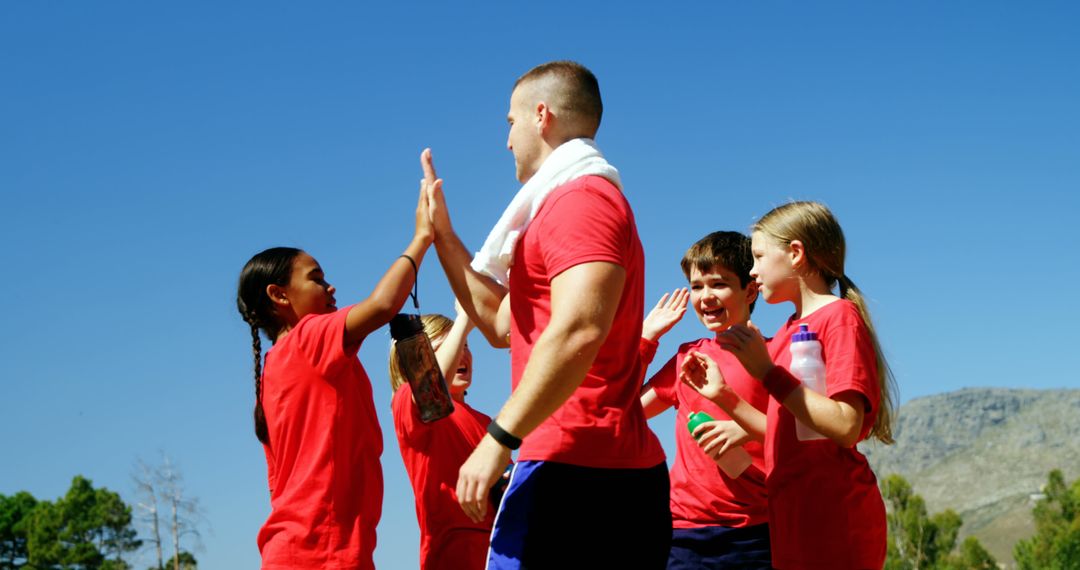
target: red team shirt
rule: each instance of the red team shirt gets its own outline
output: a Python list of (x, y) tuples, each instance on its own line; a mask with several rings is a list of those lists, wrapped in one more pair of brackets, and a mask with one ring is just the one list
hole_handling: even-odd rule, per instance
[(344, 346), (345, 320), (349, 307), (329, 314), (306, 316), (267, 353), (262, 382), (262, 402), (268, 424), (270, 445), (264, 447), (267, 462), (272, 511), (257, 537), (263, 569), (371, 569), (376, 538), (375, 529), (381, 514), (383, 483), (379, 458), (382, 451), (382, 436), (375, 412), (370, 381), (356, 356), (360, 344)]
[[(719, 406), (679, 380), (679, 371), (684, 358), (691, 350), (704, 353), (716, 361), (727, 383), (747, 402), (764, 414), (770, 398), (760, 382), (750, 376), (732, 354), (722, 349), (713, 338), (706, 338), (680, 345), (677, 353), (649, 381), (645, 388), (651, 387), (662, 402), (676, 407), (675, 434), (677, 454), (670, 473), (673, 528), (679, 529), (698, 528), (708, 526), (743, 527), (768, 523), (764, 452), (762, 442), (750, 441), (743, 446), (754, 462), (736, 479), (729, 478), (700, 448), (686, 427), (690, 413), (702, 411), (719, 421), (731, 419)], [(644, 365), (651, 361), (657, 344), (641, 338)]]
[(484, 522), (474, 523), (468, 518), (458, 503), (455, 491), (459, 469), (485, 434), (490, 417), (461, 402), (454, 402), (454, 411), (450, 416), (427, 424), (420, 421), (419, 411), (413, 400), (410, 384), (405, 383), (395, 392), (392, 401), (395, 430), (403, 458), (415, 495), (417, 517), (421, 533), (420, 550), (420, 566), (421, 570), (484, 568), (495, 509), (489, 508)]
[(515, 246), (514, 262), (510, 276), (512, 386), (517, 387), (536, 341), (551, 319), (550, 281), (572, 266), (597, 261), (614, 263), (626, 269), (626, 279), (613, 325), (584, 381), (571, 397), (525, 439), (519, 453), (519, 460), (553, 461), (595, 468), (651, 468), (664, 461), (664, 452), (657, 438), (648, 427), (639, 400), (641, 361), (636, 357), (644, 305), (644, 255), (629, 204), (618, 188), (602, 177), (586, 175), (553, 190)]
[[(843, 448), (829, 439), (801, 441), (796, 437), (794, 416), (774, 398), (770, 398), (765, 453), (768, 476), (770, 527), (773, 563), (777, 568), (850, 569), (882, 568), (886, 552), (886, 527), (885, 510), (875, 477), (864, 456), (854, 448)], [(788, 368), (791, 363), (790, 340), (801, 324), (807, 324), (810, 331), (817, 333), (822, 346), (828, 397), (851, 391), (861, 394), (867, 404), (860, 439), (865, 437), (874, 423), (880, 401), (876, 361), (872, 341), (855, 305), (846, 300), (837, 300), (801, 319), (790, 319), (769, 343), (769, 351), (776, 365)]]

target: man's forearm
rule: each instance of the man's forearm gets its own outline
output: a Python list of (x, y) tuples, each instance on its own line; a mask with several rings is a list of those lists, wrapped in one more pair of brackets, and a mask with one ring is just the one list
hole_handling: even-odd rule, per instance
[(476, 272), (470, 265), (472, 256), (455, 233), (444, 235), (437, 235), (435, 241), (436, 251), (455, 296), (472, 321), (493, 346), (505, 346), (505, 337), (500, 337), (496, 331), (497, 315), (502, 299), (507, 293), (506, 289), (489, 277)]

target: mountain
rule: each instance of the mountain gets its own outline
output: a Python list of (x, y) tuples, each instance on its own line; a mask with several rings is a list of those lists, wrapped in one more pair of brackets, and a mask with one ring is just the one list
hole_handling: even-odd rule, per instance
[(1080, 390), (967, 389), (915, 399), (900, 407), (894, 427), (895, 445), (887, 446), (874, 442), (863, 442), (859, 447), (869, 460), (879, 480), (895, 472), (904, 476), (924, 499), (931, 514), (950, 508), (962, 516), (964, 523), (960, 536), (975, 535), (1000, 563), (1013, 567), (1012, 549), (1017, 540), (1031, 536), (1035, 532), (1030, 512), (1051, 469), (1060, 469), (1069, 483), (1080, 475)]

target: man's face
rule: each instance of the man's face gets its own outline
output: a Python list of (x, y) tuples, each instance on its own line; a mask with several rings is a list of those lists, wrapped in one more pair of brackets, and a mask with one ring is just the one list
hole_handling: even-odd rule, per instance
[(514, 154), (517, 180), (522, 183), (527, 182), (536, 172), (542, 163), (542, 140), (539, 129), (539, 123), (537, 119), (536, 106), (528, 92), (530, 88), (526, 83), (516, 87), (511, 96), (510, 107), (507, 118), (510, 126), (507, 143), (507, 147)]

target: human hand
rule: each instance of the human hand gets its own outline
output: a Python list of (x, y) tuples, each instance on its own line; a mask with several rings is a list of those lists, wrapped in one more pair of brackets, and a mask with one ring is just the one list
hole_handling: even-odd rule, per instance
[(489, 435), (485, 435), (471, 455), (460, 468), (456, 489), (457, 499), (466, 515), (473, 521), (479, 523), (484, 520), (488, 503), (489, 491), (502, 475), (510, 461), (511, 452)]
[(717, 364), (708, 355), (695, 351), (690, 351), (684, 358), (680, 367), (680, 379), (686, 384), (698, 392), (704, 397), (727, 409), (734, 405), (731, 397), (738, 398), (727, 384)]
[(728, 419), (701, 423), (694, 431), (693, 435), (698, 445), (706, 455), (715, 461), (725, 453), (734, 448), (742, 445), (751, 440), (750, 435), (740, 426), (735, 422)]
[(430, 245), (434, 239), (434, 230), (429, 209), (428, 188), (425, 181), (421, 180), (418, 203), (416, 211), (415, 232), (415, 239), (419, 239), (426, 245)]
[(448, 210), (442, 190), (443, 181), (436, 176), (431, 149), (427, 148), (423, 151), (420, 158), (423, 172), (422, 187), (426, 189), (428, 211), (436, 239), (444, 235), (449, 235), (453, 232)]
[(734, 325), (717, 336), (717, 341), (723, 349), (734, 354), (750, 375), (760, 380), (764, 378), (774, 365), (768, 352), (764, 338), (759, 330), (751, 321), (745, 325)]
[(689, 291), (686, 287), (677, 289), (670, 294), (666, 293), (662, 296), (656, 305), (643, 320), (642, 337), (650, 341), (656, 342), (674, 326), (685, 314), (689, 297)]

